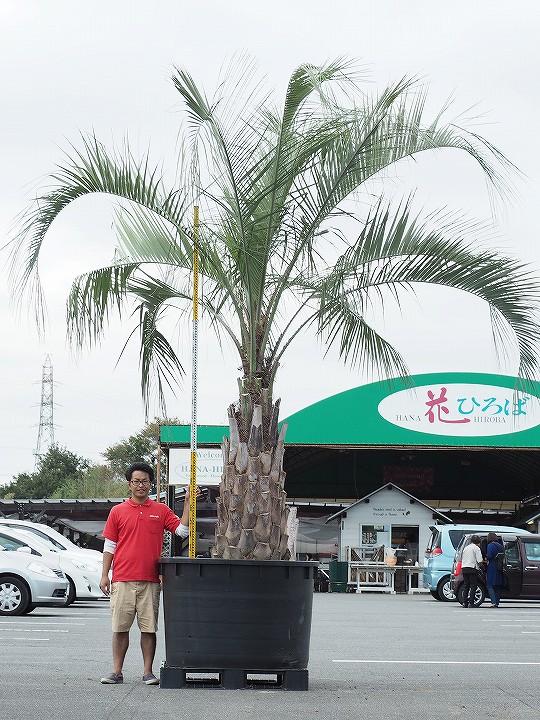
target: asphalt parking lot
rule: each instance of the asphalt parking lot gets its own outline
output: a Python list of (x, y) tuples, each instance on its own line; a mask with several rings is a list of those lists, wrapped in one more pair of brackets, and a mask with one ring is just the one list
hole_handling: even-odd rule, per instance
[[(495, 611), (487, 606), (466, 610), (453, 603), (438, 603), (428, 595), (365, 594), (315, 594), (310, 663), (310, 691), (290, 693), (275, 689), (231, 690), (204, 688), (169, 690), (142, 685), (138, 632), (134, 628), (124, 670), (125, 682), (119, 686), (100, 685), (99, 678), (111, 669), (109, 610), (107, 601), (77, 602), (65, 609), (38, 609), (26, 616), (15, 618), (0, 616), (2, 652), (1, 713), (4, 720), (96, 720), (212, 718), (239, 720), (257, 718), (309, 718), (430, 719), (439, 717), (529, 719), (539, 714), (540, 699), (539, 670), (540, 604), (508, 602)], [(162, 622), (154, 670), (157, 674), (165, 652)]]

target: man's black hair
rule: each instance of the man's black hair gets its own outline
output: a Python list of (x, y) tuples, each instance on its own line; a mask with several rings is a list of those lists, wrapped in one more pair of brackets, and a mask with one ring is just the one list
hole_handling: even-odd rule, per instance
[(151, 465), (145, 462), (133, 462), (127, 469), (125, 473), (126, 480), (129, 482), (131, 479), (133, 472), (140, 471), (148, 473), (151, 484), (154, 482), (154, 471)]

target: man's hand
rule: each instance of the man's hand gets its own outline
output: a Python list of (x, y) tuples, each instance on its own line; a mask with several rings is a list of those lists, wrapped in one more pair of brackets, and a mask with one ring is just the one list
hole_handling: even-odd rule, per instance
[[(185, 490), (185, 496), (184, 501), (185, 503), (189, 503), (190, 497), (190, 486), (188, 485)], [(198, 486), (196, 486), (196, 499), (198, 499), (204, 495)]]
[[(190, 499), (190, 489), (188, 485), (185, 490), (184, 504), (183, 509), (182, 515), (180, 519), (181, 524), (185, 526), (189, 526), (189, 521)], [(196, 497), (197, 499), (202, 496), (202, 494), (198, 486), (196, 486)]]
[(109, 575), (104, 575), (101, 580), (100, 583), (100, 588), (105, 595), (110, 596), (110, 580), (108, 576)]

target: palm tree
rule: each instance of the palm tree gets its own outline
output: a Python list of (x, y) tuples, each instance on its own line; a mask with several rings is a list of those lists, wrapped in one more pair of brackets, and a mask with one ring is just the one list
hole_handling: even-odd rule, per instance
[(278, 426), (279, 400), (273, 402), (274, 379), (285, 352), (302, 331), (313, 329), (328, 346), (337, 345), (343, 361), (376, 369), (384, 377), (408, 375), (402, 356), (368, 322), (372, 307), (410, 291), (419, 282), (461, 289), (487, 301), (499, 346), (512, 342), (519, 352), (519, 377), (534, 377), (538, 367), (535, 280), (521, 263), (479, 247), (480, 225), (440, 212), (423, 218), (413, 212), (412, 195), (394, 203), (381, 196), (391, 169), (398, 161), (441, 148), (463, 150), (481, 167), (490, 186), (500, 193), (513, 166), (486, 139), (440, 119), (425, 120), (426, 89), (405, 78), (375, 96), (365, 95), (350, 64), (339, 60), (320, 67), (304, 64), (292, 73), (280, 112), (254, 79), (251, 66), (240, 62), (230, 85), (225, 82), (211, 102), (184, 69), (174, 69), (173, 82), (185, 105), (189, 131), (182, 142), (177, 174), (170, 190), (159, 168), (151, 166), (148, 156), (137, 162), (127, 147), (110, 152), (93, 136), (84, 137), (81, 150), (74, 150), (52, 176), (55, 184), (24, 213), (13, 262), (14, 293), (32, 292), (39, 324), (44, 310), (37, 269), (42, 242), (52, 222), (67, 205), (90, 193), (107, 193), (122, 199), (116, 222), (118, 241), (113, 264), (75, 278), (68, 300), (68, 333), (78, 347), (99, 340), (112, 310), (135, 303), (144, 402), (154, 386), (162, 400), (167, 386), (174, 387), (182, 368), (177, 353), (163, 333), (163, 318), (173, 310), (184, 313), (190, 308), (194, 234), (190, 229), (193, 204), (200, 204), (204, 223), (197, 241), (205, 292), (200, 302), (218, 336), (226, 335), (237, 349), (241, 364), (238, 400), (229, 406), (230, 438), (223, 439), (224, 462), (214, 552), (217, 557), (271, 559), (288, 558), (283, 463), (285, 424)]

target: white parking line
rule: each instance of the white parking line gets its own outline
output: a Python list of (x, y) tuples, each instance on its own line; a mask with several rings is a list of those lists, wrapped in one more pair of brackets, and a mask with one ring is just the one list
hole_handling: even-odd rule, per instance
[[(538, 616), (538, 612), (533, 610), (525, 611), (514, 608), (502, 606), (499, 606), (497, 615), (505, 613), (510, 615), (514, 617), (520, 615)], [(465, 608), (457, 607), (450, 608), (452, 611), (461, 615), (464, 617), (472, 616), (476, 617), (476, 613), (464, 613), (460, 612)], [(483, 610), (491, 608), (485, 608), (474, 608), (475, 611), (480, 610), (481, 617), (483, 617)], [(489, 613), (489, 615), (496, 615), (492, 613)], [(469, 610), (472, 608), (468, 608)]]
[[(505, 622), (520, 624), (538, 622), (538, 618), (530, 619), (525, 619), (523, 618), (514, 620), (504, 617)], [(482, 619), (482, 622), (501, 622), (496, 618)]]
[(540, 662), (523, 662), (501, 661), (466, 661), (414, 660), (359, 660), (343, 659), (341, 660), (331, 660), (335, 663), (370, 664), (397, 664), (402, 665), (406, 664), (431, 665), (490, 665), (513, 666), (539, 666)]
[[(80, 618), (89, 619), (87, 618), (94, 619), (102, 619), (104, 616), (104, 614), (109, 615), (110, 613), (108, 609), (103, 611), (103, 613), (97, 614), (69, 614), (69, 618)], [(38, 615), (33, 617), (36, 619), (39, 619)], [(32, 619), (31, 615), (29, 619)]]
[[(51, 625), (74, 626), (83, 626), (86, 624), (82, 623), (60, 622), (42, 622), (33, 620), (32, 625)], [(10, 621), (0, 621), (0, 625), (11, 625), (20, 624), (24, 623), (26, 625), (30, 624), (25, 620), (15, 620)]]
[(67, 630), (53, 629), (49, 629), (27, 628), (29, 629), (23, 628), (15, 628), (11, 629), (7, 628), (1, 628), (0, 632), (18, 632), (37, 633), (41, 633), (45, 632), (52, 633), (61, 633), (66, 634), (70, 631)]

